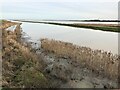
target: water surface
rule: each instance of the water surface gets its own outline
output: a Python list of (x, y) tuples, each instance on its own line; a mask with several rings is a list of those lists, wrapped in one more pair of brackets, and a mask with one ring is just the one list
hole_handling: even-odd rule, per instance
[(112, 32), (108, 32), (97, 30), (87, 29), (83, 28), (79, 28), (64, 26), (53, 25), (47, 24), (35, 23), (31, 23), (23, 22), (21, 26), (22, 26), (23, 31), (27, 33), (30, 37), (31, 35), (32, 40), (36, 42), (37, 41), (38, 41), (42, 38), (47, 38), (52, 39), (59, 40), (67, 42), (70, 42), (77, 45), (90, 47), (90, 48), (94, 49), (98, 49), (106, 51), (109, 51), (115, 54), (119, 53), (118, 52), (118, 33)]

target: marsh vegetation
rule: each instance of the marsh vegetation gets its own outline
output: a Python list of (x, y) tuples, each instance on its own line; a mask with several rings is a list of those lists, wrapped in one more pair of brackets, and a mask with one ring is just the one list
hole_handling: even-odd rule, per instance
[(35, 53), (33, 51), (30, 44), (22, 42), (22, 31), (19, 23), (16, 23), (17, 25), (16, 29), (14, 31), (6, 30), (5, 28), (9, 27), (7, 26), (15, 25), (15, 23), (7, 21), (5, 21), (4, 23), (3, 21), (2, 27), (5, 27), (3, 28), (2, 29), (2, 46), (3, 44), (2, 53), (2, 86), (6, 88), (36, 88), (40, 87), (41, 88), (46, 87), (48, 86), (48, 82), (46, 78), (42, 72), (43, 66), (44, 66), (41, 62), (41, 58)]
[(74, 60), (80, 64), (80, 66), (86, 67), (97, 73), (102, 74), (100, 75), (104, 75), (114, 80), (117, 80), (118, 78), (118, 70), (119, 60), (118, 55), (113, 55), (112, 53), (103, 51), (101, 50), (92, 50), (91, 48), (87, 47), (82, 47), (75, 45), (74, 45), (71, 43), (64, 42), (52, 40), (46, 39), (41, 39), (41, 46), (46, 52), (51, 53), (57, 54), (55, 55), (58, 57), (62, 57), (69, 58), (73, 60)]

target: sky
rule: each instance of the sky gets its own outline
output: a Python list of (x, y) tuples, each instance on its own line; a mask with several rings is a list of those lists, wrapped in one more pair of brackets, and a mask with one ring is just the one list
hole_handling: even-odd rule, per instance
[(102, 0), (98, 1), (92, 0), (48, 0), (50, 1), (46, 0), (20, 0), (22, 1), (14, 0), (3, 0), (1, 1), (0, 2), (0, 18), (5, 19), (47, 19), (62, 20), (66, 20), (73, 19), (71, 20), (91, 19), (118, 19), (118, 0)]

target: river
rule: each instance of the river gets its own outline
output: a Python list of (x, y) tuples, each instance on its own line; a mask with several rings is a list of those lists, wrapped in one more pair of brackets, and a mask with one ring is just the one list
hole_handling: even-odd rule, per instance
[[(34, 23), (22, 22), (22, 25), (21, 26), (23, 31), (27, 33), (31, 38), (33, 41), (38, 42), (42, 38), (47, 38), (52, 39), (59, 40), (72, 43), (77, 45), (89, 47), (93, 49), (98, 49), (111, 52), (114, 54), (118, 54), (118, 33), (112, 32), (108, 32), (104, 31), (96, 30), (81, 28), (70, 27), (66, 26), (62, 26), (46, 24), (38, 23)], [(114, 24), (116, 23), (112, 23), (110, 24)], [(108, 22), (109, 24), (111, 23), (109, 22)], [(72, 22), (67, 22), (70, 23)], [(64, 21), (63, 23), (65, 23)], [(77, 21), (76, 23), (78, 23)], [(106, 23), (107, 25), (107, 22)]]

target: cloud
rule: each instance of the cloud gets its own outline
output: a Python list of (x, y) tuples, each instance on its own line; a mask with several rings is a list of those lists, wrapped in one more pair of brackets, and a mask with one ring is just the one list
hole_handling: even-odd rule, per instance
[(0, 0), (0, 2), (119, 2), (119, 0), (113, 0), (115, 1), (111, 0)]
[(108, 19), (117, 19), (117, 2), (78, 2), (80, 3), (76, 2), (58, 2), (13, 2), (9, 3), (7, 2), (2, 4), (2, 13), (4, 18), (22, 18), (27, 19), (25, 18), (40, 19), (88, 19), (93, 18)]

